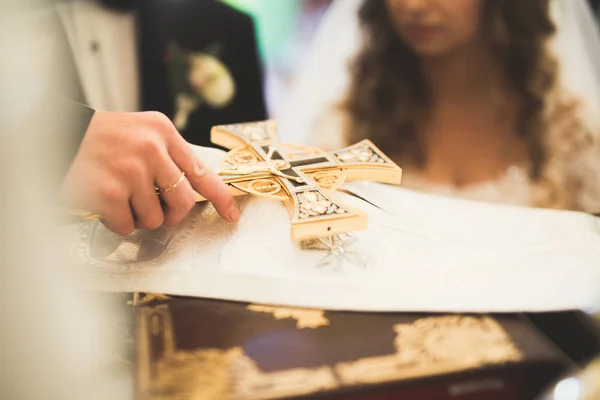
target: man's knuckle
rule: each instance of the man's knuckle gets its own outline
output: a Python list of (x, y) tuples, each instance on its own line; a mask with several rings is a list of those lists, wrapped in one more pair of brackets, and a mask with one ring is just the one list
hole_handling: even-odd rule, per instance
[(115, 203), (119, 202), (124, 199), (125, 195), (125, 191), (118, 185), (112, 184), (105, 184), (100, 190), (100, 194), (103, 199), (109, 203)]
[(156, 229), (163, 225), (164, 219), (162, 212), (156, 211), (154, 211), (145, 216), (141, 222), (146, 229)]
[(110, 217), (105, 219), (105, 225), (112, 231), (117, 234), (121, 236), (128, 236), (134, 231), (135, 227), (132, 221), (126, 221), (118, 219), (114, 217)]
[(123, 223), (122, 226), (121, 224), (116, 232), (116, 233), (122, 236), (127, 236), (131, 234), (134, 231), (135, 227), (133, 223)]
[(191, 207), (190, 202), (190, 198), (187, 193), (181, 193), (178, 197), (176, 203), (176, 210), (177, 214), (183, 214), (188, 212)]
[(173, 130), (173, 125), (170, 119), (164, 114), (156, 111), (152, 111), (149, 116), (153, 124), (160, 132), (164, 134), (170, 134)]
[(180, 220), (181, 219), (178, 212), (176, 210), (172, 209), (165, 215), (164, 222), (165, 226), (172, 226), (177, 224)]
[(203, 161), (196, 159), (194, 162), (194, 167), (192, 173), (193, 177), (197, 179), (203, 178), (208, 175), (209, 171), (210, 171), (208, 167)]
[(163, 148), (161, 144), (160, 140), (152, 137), (148, 137), (139, 142), (139, 149), (142, 154), (147, 157), (154, 159), (162, 154)]
[(136, 160), (132, 160), (122, 164), (120, 168), (122, 175), (127, 177), (138, 178), (142, 176), (144, 172), (144, 168), (141, 162)]
[(146, 114), (148, 117), (149, 118), (156, 122), (164, 120), (165, 117), (166, 119), (166, 115), (164, 113), (157, 111), (150, 111), (146, 112)]
[(193, 192), (188, 196), (187, 197), (186, 210), (188, 214), (195, 205), (196, 203), (196, 196), (195, 192), (191, 191)]

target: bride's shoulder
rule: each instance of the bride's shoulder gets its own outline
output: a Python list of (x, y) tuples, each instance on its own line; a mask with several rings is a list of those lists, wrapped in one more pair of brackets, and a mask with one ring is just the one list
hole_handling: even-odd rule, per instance
[(547, 103), (546, 126), (546, 147), (548, 151), (548, 170), (552, 171), (557, 176), (562, 176), (563, 188), (570, 193), (572, 205), (575, 209), (597, 213), (600, 209), (600, 131), (590, 118), (586, 118), (585, 105), (579, 98), (560, 91)]
[(586, 105), (579, 97), (572, 95), (564, 90), (556, 90), (547, 96), (545, 107), (546, 144), (551, 152), (558, 152), (568, 156), (571, 153), (577, 153), (598, 143), (600, 139), (600, 132), (597, 125), (588, 116)]

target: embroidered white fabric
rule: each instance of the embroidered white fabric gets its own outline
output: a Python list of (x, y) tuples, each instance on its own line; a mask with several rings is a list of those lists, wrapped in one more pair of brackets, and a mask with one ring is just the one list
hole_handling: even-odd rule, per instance
[[(175, 229), (136, 233), (128, 238), (117, 237), (94, 221), (64, 228), (73, 266), (79, 269), (88, 288), (107, 291), (140, 291), (302, 307), (368, 311), (413, 311), (468, 312), (539, 311), (589, 308), (597, 304), (600, 287), (600, 245), (600, 220), (587, 214), (492, 204), (434, 196), (397, 187), (363, 182), (345, 185), (349, 189), (377, 205), (380, 209), (348, 195), (339, 193), (341, 201), (368, 214), (369, 229), (353, 233), (355, 241), (348, 250), (370, 261), (367, 266), (341, 260), (334, 269), (322, 264), (324, 252), (303, 249), (290, 239), (290, 218), (279, 201), (247, 196), (238, 199), (243, 211), (238, 224), (230, 224), (221, 219), (210, 205), (198, 205), (188, 219)], [(214, 167), (219, 163), (219, 151), (196, 148), (199, 156)]]
[[(368, 214), (369, 228), (352, 234), (356, 240), (347, 250), (369, 262), (367, 266), (342, 260), (333, 269), (323, 264), (323, 252), (303, 249), (290, 239), (290, 218), (280, 202), (254, 197), (239, 198), (243, 216), (238, 224), (230, 224), (221, 219), (210, 205), (199, 205), (177, 229), (136, 233), (126, 238), (117, 237), (94, 221), (64, 228), (71, 257), (89, 288), (112, 291), (138, 291), (193, 296), (289, 306), (362, 311), (509, 312), (591, 309), (600, 303), (600, 219), (584, 213), (525, 208), (532, 202), (534, 191), (523, 169), (513, 168), (497, 181), (460, 190), (435, 186), (407, 172), (403, 188), (363, 182), (346, 184), (347, 188), (381, 208), (375, 207), (349, 195), (339, 193), (341, 201)], [(329, 15), (321, 32), (329, 32), (334, 43), (317, 37), (316, 59), (326, 63), (308, 62), (307, 76), (328, 78), (311, 81), (290, 104), (294, 118), (281, 118), (280, 140), (295, 143), (305, 142), (309, 131), (330, 143), (317, 143), (329, 149), (342, 146), (341, 135), (330, 135), (336, 124), (335, 118), (324, 118), (321, 131), (311, 128), (326, 104), (343, 90), (346, 77), (344, 64), (358, 42), (356, 18), (341, 25)], [(587, 185), (578, 200), (583, 209), (590, 209), (600, 202), (600, 185), (592, 184), (600, 169), (597, 147), (572, 145), (556, 134), (552, 147), (560, 150), (555, 167)], [(331, 9), (351, 18), (361, 0), (338, 0)], [(224, 153), (214, 150), (195, 148), (198, 156), (216, 169)], [(578, 0), (555, 0), (574, 13), (584, 1)], [(406, 187), (435, 193), (487, 201), (481, 202), (419, 192)], [(579, 87), (598, 88), (588, 75)], [(569, 75), (582, 78), (589, 69), (579, 68)], [(593, 37), (582, 42), (580, 48), (594, 41)], [(571, 24), (571, 32), (585, 23)], [(336, 62), (326, 62), (332, 56)]]

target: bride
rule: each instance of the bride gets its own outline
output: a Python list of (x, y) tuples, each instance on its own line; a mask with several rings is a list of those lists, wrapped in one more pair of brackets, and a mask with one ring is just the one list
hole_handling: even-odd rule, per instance
[(289, 111), (280, 118), (281, 137), (287, 140), (302, 141), (330, 149), (369, 138), (403, 167), (405, 187), (434, 193), (529, 206), (600, 212), (600, 133), (598, 121), (600, 81), (598, 77), (600, 56), (590, 50), (600, 51), (600, 36), (585, 0), (338, 0), (331, 8), (316, 38), (312, 56), (298, 82), (298, 86), (289, 103)]

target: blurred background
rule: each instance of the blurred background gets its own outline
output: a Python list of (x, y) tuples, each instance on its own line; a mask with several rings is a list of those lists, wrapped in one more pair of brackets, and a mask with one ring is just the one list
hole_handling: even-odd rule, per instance
[[(255, 20), (260, 56), (265, 69), (265, 87), (268, 109), (272, 116), (277, 117), (284, 108), (290, 92), (293, 88), (294, 79), (302, 66), (306, 58), (316, 30), (326, 10), (330, 7), (334, 0), (282, 0), (276, 1), (254, 0), (220, 0), (225, 3), (251, 16)], [(599, 18), (600, 18), (600, 0), (587, 0)]]
[(321, 21), (323, 14), (334, 0), (284, 0), (280, 1), (248, 0), (224, 0), (222, 1), (249, 15), (255, 20), (258, 39), (259, 53), (265, 69), (265, 87), (268, 110), (272, 116), (277, 116), (284, 107), (295, 77), (303, 63), (308, 51), (316, 29)]
[[(1, 251), (3, 258), (3, 327), (0, 341), (3, 346), (2, 399), (56, 399), (129, 398), (131, 381), (126, 377), (107, 389), (102, 378), (111, 373), (116, 334), (101, 317), (117, 315), (115, 304), (84, 296), (76, 290), (66, 271), (61, 270), (61, 255), (56, 253), (52, 198), (60, 172), (46, 166), (61, 164), (49, 162), (49, 152), (60, 157), (64, 138), (58, 137), (50, 141), (34, 126), (24, 130), (14, 130), (15, 120), (38, 99), (36, 91), (48, 81), (57, 81), (69, 67), (67, 57), (51, 64), (47, 62), (48, 48), (43, 40), (51, 37), (46, 30), (54, 32), (52, 24), (44, 22), (48, 10), (60, 2), (39, 0), (1, 0), (0, 27), (0, 111), (2, 151), (0, 183), (5, 190), (1, 199), (2, 220)], [(332, 6), (333, 0), (221, 0), (224, 4), (250, 17), (253, 22), (259, 65), (256, 75), (247, 80), (261, 83), (262, 92), (247, 100), (250, 104), (264, 96), (265, 109), (256, 111), (256, 118), (265, 117), (278, 118), (289, 106), (290, 97), (324, 13)], [(87, 84), (84, 75), (82, 96), (114, 109), (128, 109), (123, 104), (110, 104), (112, 93), (99, 93), (95, 83)], [(71, 43), (71, 47), (84, 49), (89, 54), (75, 61), (89, 66), (104, 60), (93, 55), (102, 52), (103, 43), (92, 39), (84, 43)], [(148, 106), (157, 98), (163, 98), (168, 91), (160, 81), (149, 79), (146, 109), (161, 108)], [(67, 26), (83, 26), (84, 33), (94, 32), (93, 27), (68, 18), (78, 16), (66, 9), (63, 20)], [(184, 86), (174, 97), (182, 103), (197, 101), (181, 95), (191, 91)], [(222, 115), (202, 115), (209, 126), (224, 120)], [(106, 1), (110, 6), (122, 9), (127, 1)], [(600, 11), (599, 0), (588, 0), (598, 16)], [(126, 19), (117, 19), (114, 28), (127, 23)], [(182, 133), (186, 130), (186, 116), (182, 116)], [(102, 387), (109, 392), (89, 390), (95, 386)], [(246, 114), (234, 112), (232, 119), (241, 118)], [(78, 383), (66, 386), (60, 383), (64, 380)], [(176, 49), (165, 55), (174, 56)]]

